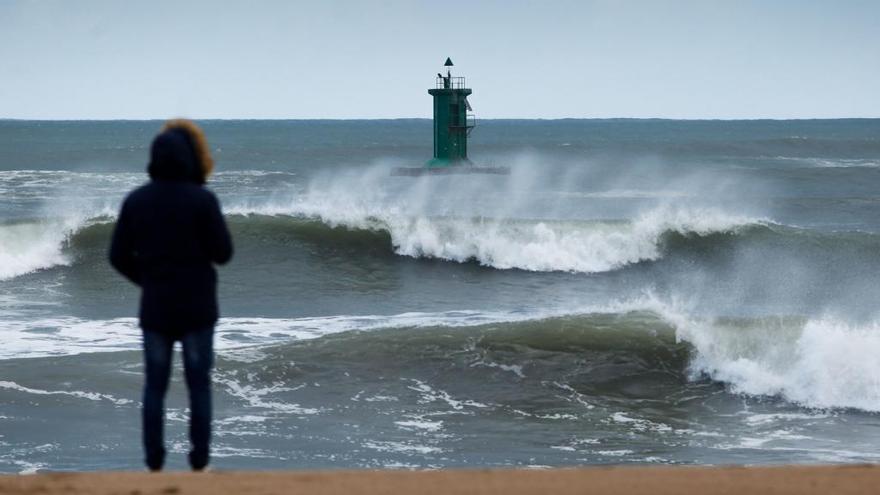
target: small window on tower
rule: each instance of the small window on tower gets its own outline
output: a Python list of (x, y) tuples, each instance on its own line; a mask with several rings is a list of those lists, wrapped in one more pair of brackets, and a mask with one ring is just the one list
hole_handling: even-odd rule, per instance
[(460, 108), (459, 104), (450, 104), (450, 125), (455, 126), (461, 126), (460, 119)]

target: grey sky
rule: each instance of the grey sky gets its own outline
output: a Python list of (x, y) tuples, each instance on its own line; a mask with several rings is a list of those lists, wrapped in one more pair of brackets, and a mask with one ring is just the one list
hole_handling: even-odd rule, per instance
[(34, 1), (0, 0), (0, 118), (164, 118), (177, 115), (198, 118), (353, 118), (430, 117), (432, 103), (426, 92), (447, 55), (475, 92), (470, 99), (480, 118), (638, 117), (725, 118), (880, 117), (880, 1), (695, 0), (497, 1), (262, 1), (240, 2)]

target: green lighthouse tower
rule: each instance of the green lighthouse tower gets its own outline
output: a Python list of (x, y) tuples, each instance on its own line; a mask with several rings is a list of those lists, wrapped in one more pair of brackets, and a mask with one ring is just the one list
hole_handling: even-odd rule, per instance
[(428, 162), (428, 167), (441, 167), (470, 164), (467, 154), (467, 139), (475, 124), (475, 117), (468, 112), (472, 110), (467, 98), (473, 91), (466, 87), (465, 77), (453, 77), (451, 71), (453, 63), (448, 57), (443, 67), (447, 70), (445, 76), (441, 73), (437, 73), (436, 87), (427, 91), (433, 98), (433, 130), (434, 146), (433, 159)]
[(482, 174), (501, 175), (509, 175), (511, 170), (507, 167), (474, 165), (468, 158), (468, 137), (475, 125), (475, 118), (467, 98), (473, 91), (466, 87), (465, 77), (453, 77), (451, 70), (453, 63), (449, 57), (443, 66), (446, 74), (438, 73), (434, 88), (427, 90), (433, 98), (433, 137), (434, 145), (433, 158), (422, 166), (416, 167), (396, 167), (391, 170), (391, 176), (405, 176), (414, 177), (434, 175)]

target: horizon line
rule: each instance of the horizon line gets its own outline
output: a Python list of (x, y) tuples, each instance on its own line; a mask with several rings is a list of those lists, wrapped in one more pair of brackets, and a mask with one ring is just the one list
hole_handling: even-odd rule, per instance
[[(279, 117), (259, 118), (245, 118), (231, 117), (213, 118), (177, 117), (158, 118), (154, 117), (146, 118), (34, 118), (0, 117), (0, 122), (162, 122), (176, 118), (184, 118), (195, 121), (243, 122), (250, 121), (266, 121), (289, 122), (293, 121), (328, 122), (385, 121), (432, 121), (432, 117), (388, 117), (366, 118), (283, 118)], [(665, 117), (521, 117), (482, 118), (477, 121), (677, 121), (710, 122), (797, 121), (871, 120), (880, 120), (880, 116), (874, 117), (803, 117), (787, 118), (765, 117), (743, 118), (687, 118)]]

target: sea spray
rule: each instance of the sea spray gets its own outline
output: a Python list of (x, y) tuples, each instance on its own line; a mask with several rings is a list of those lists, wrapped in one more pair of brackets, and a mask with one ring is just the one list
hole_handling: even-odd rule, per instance
[(735, 325), (722, 321), (701, 322), (692, 320), (678, 327), (677, 336), (694, 346), (695, 353), (691, 366), (692, 377), (703, 375), (730, 385), (732, 391), (750, 395), (778, 396), (811, 408), (853, 408), (875, 412), (880, 411), (880, 361), (876, 358), (880, 352), (880, 322), (855, 325), (828, 317), (814, 319), (782, 318), (762, 318), (743, 325)]
[[(561, 212), (574, 193), (559, 189), (559, 180), (549, 178), (533, 166), (536, 158), (525, 155), (513, 159), (516, 173), (503, 179), (433, 177), (390, 181), (387, 167), (376, 165), (315, 176), (304, 191), (289, 181), (293, 174), (263, 171), (234, 171), (218, 173), (212, 185), (223, 195), (225, 213), (233, 215), (276, 215), (319, 220), (331, 226), (388, 232), (395, 253), (405, 256), (462, 262), (473, 261), (492, 268), (589, 273), (607, 272), (641, 261), (654, 261), (663, 256), (660, 239), (667, 232), (700, 235), (731, 231), (768, 221), (764, 218), (726, 212), (718, 207), (672, 201), (683, 197), (675, 189), (653, 193), (622, 190), (596, 191), (583, 198), (649, 198), (663, 202), (631, 216), (596, 216), (597, 212), (581, 211), (575, 217)], [(18, 171), (0, 173), (0, 180), (10, 186), (41, 191), (40, 197), (55, 197), (45, 203), (41, 221), (0, 226), (0, 280), (72, 262), (65, 244), (85, 226), (114, 218), (124, 192), (144, 179), (140, 174), (104, 174), (61, 171)], [(591, 173), (572, 166), (560, 171), (566, 180)]]
[(0, 215), (0, 281), (54, 266), (71, 264), (72, 258), (65, 248), (72, 237), (91, 225), (108, 222), (115, 217), (119, 202), (125, 189), (138, 183), (140, 176), (128, 173), (103, 174), (99, 173), (45, 170), (14, 170), (0, 172), (0, 189), (4, 194), (4, 200), (9, 201), (14, 205), (37, 203), (37, 210), (23, 217)]
[[(733, 233), (768, 222), (764, 219), (730, 215), (715, 209), (663, 208), (651, 211), (633, 220), (525, 220), (483, 217), (412, 217), (404, 214), (397, 208), (360, 209), (342, 206), (324, 209), (321, 205), (304, 203), (291, 206), (232, 206), (226, 209), (230, 215), (265, 215), (317, 220), (335, 228), (383, 232), (389, 235), (394, 253), (415, 258), (434, 258), (458, 262), (475, 261), (482, 265), (499, 269), (517, 269), (542, 272), (553, 271), (596, 273), (615, 270), (634, 263), (657, 260), (663, 256), (662, 239), (666, 233), (701, 236), (719, 233)], [(85, 219), (71, 217), (31, 224), (0, 226), (0, 279), (9, 278), (56, 265), (69, 263), (70, 259), (64, 248), (71, 237), (90, 225), (112, 221), (113, 217), (102, 212)]]
[[(721, 210), (664, 208), (650, 211), (634, 220), (595, 220), (591, 221), (523, 220), (487, 217), (455, 217), (409, 216), (397, 207), (355, 207), (333, 201), (317, 203), (306, 202), (283, 208), (275, 206), (252, 209), (248, 213), (279, 215), (318, 219), (332, 227), (388, 232), (396, 254), (418, 258), (435, 258), (458, 262), (475, 261), (485, 266), (501, 269), (519, 269), (531, 271), (559, 271), (593, 273), (615, 270), (630, 264), (658, 259), (662, 256), (661, 237), (668, 232), (701, 236), (722, 232), (734, 233), (739, 229), (765, 224), (766, 220), (726, 214)], [(248, 210), (232, 209), (237, 213), (244, 213)]]
[(12, 224), (0, 225), (0, 280), (8, 279), (40, 269), (68, 263), (69, 259), (62, 251), (63, 243), (71, 231), (70, 227), (66, 227), (64, 222), (53, 223), (47, 222)]
[[(571, 196), (563, 191), (554, 194), (548, 202), (541, 176), (534, 168), (518, 167), (512, 176), (495, 180), (431, 177), (388, 184), (387, 170), (376, 166), (331, 177), (320, 176), (312, 182), (305, 193), (282, 201), (272, 201), (262, 204), (232, 205), (225, 211), (235, 214), (280, 215), (316, 219), (333, 227), (388, 232), (396, 254), (418, 258), (434, 258), (459, 262), (474, 261), (493, 268), (590, 273), (610, 271), (638, 262), (655, 260), (661, 257), (660, 237), (669, 232), (699, 235), (735, 231), (741, 228), (770, 223), (765, 218), (729, 213), (717, 207), (664, 202), (629, 218), (596, 218), (586, 210), (579, 217), (561, 220), (560, 203)], [(658, 197), (668, 200), (679, 197), (665, 192)]]
[(745, 317), (721, 317), (695, 314), (682, 299), (665, 300), (651, 293), (646, 296), (608, 306), (607, 310), (622, 311), (635, 310), (650, 311), (674, 328), (676, 338), (692, 347), (692, 356), (687, 368), (691, 381), (707, 377), (726, 384), (735, 393), (757, 396), (777, 396), (810, 408), (854, 408), (873, 412), (880, 411), (880, 362), (876, 358), (880, 350), (880, 320), (855, 324), (829, 316), (809, 318), (801, 316)]
[(0, 281), (55, 266), (70, 264), (72, 260), (69, 252), (65, 249), (72, 238), (84, 229), (93, 225), (111, 222), (115, 215), (114, 210), (106, 205), (96, 208), (84, 207), (81, 211), (73, 205), (67, 213), (60, 212), (64, 208), (60, 205), (55, 207), (59, 212), (35, 221), (22, 221), (0, 224)]

